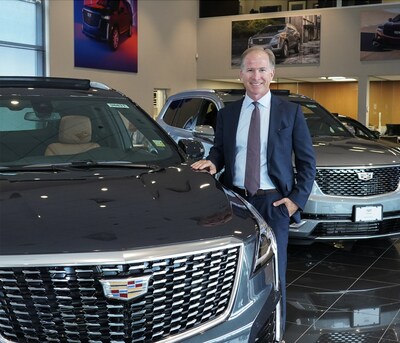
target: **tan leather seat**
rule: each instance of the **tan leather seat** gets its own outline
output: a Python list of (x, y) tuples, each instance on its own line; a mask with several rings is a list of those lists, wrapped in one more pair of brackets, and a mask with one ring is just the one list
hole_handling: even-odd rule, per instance
[(70, 115), (62, 118), (60, 122), (58, 141), (60, 142), (49, 144), (45, 152), (45, 156), (58, 155), (68, 155), (81, 153), (101, 146), (99, 144), (91, 142), (92, 130), (90, 119), (86, 116), (74, 115)]

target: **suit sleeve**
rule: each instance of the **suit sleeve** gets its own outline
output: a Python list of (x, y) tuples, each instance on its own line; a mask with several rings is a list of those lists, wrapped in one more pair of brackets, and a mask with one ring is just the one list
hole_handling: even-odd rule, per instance
[(225, 164), (224, 151), (223, 129), (224, 123), (223, 124), (224, 118), (224, 112), (226, 112), (225, 107), (218, 112), (217, 117), (216, 129), (214, 139), (214, 143), (207, 158), (209, 160), (214, 163), (216, 167), (218, 172), (222, 170)]

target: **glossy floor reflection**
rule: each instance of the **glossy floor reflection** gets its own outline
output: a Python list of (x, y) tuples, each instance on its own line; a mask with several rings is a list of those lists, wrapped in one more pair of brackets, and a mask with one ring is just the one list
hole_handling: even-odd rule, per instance
[(308, 246), (289, 245), (288, 252), (287, 291), (287, 318), (285, 338), (286, 343), (387, 343), (400, 342), (400, 239), (396, 240), (369, 240), (356, 242), (354, 245), (339, 249), (329, 245), (319, 243)]

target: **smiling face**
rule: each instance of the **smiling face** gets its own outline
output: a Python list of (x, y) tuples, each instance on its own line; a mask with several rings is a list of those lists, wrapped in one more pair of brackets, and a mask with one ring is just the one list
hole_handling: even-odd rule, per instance
[(256, 49), (258, 50), (251, 51), (244, 57), (241, 68), (240, 73), (240, 77), (246, 89), (248, 96), (255, 101), (257, 101), (266, 94), (268, 93), (270, 84), (274, 76), (274, 68), (270, 62), (269, 56), (264, 50)]

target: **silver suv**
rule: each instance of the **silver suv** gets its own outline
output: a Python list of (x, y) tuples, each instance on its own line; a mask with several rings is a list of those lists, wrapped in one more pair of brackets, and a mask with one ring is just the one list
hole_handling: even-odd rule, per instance
[(248, 41), (248, 46), (249, 48), (256, 45), (261, 46), (265, 49), (269, 49), (273, 51), (275, 55), (285, 58), (289, 57), (290, 52), (292, 49), (295, 53), (299, 53), (301, 41), (301, 36), (299, 32), (295, 26), (289, 23), (284, 24), (274, 25), (269, 25), (265, 27), (259, 32), (253, 36), (250, 37)]
[[(298, 224), (292, 223), (290, 231), (291, 242), (305, 244), (317, 241), (337, 241), (400, 236), (400, 146), (389, 142), (367, 140), (356, 137), (334, 116), (314, 100), (301, 95), (291, 94), (287, 91), (273, 91), (273, 93), (290, 101), (301, 104), (313, 141), (317, 162), (317, 174), (312, 192), (302, 214), (302, 221)], [(188, 138), (201, 141), (205, 148), (206, 157), (213, 141), (217, 111), (228, 102), (242, 98), (245, 91), (192, 90), (176, 94), (168, 98), (157, 119), (158, 123), (177, 141), (183, 138)]]

